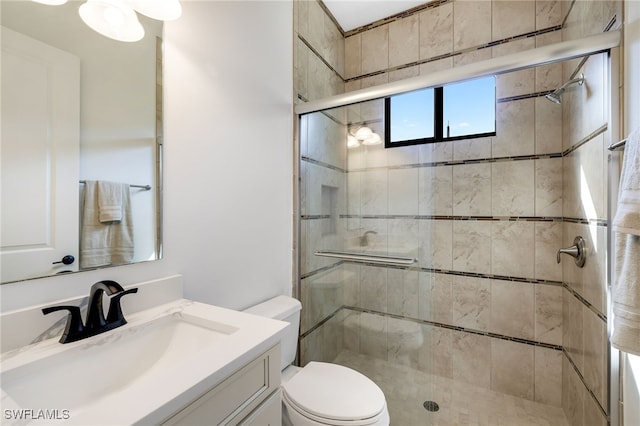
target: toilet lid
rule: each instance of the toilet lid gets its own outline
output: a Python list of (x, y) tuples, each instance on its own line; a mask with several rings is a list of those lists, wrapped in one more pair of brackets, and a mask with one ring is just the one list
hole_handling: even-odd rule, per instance
[(381, 389), (371, 380), (357, 371), (339, 365), (320, 362), (311, 362), (282, 386), (287, 399), (299, 409), (318, 417), (329, 420), (356, 420), (372, 418), (380, 414), (386, 407), (385, 397)]

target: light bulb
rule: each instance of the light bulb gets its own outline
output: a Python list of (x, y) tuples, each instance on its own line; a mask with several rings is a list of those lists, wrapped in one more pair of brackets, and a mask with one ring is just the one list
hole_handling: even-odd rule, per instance
[(370, 137), (373, 133), (371, 129), (369, 127), (363, 126), (358, 129), (355, 134), (355, 137), (360, 140), (364, 140)]
[(381, 143), (382, 141), (380, 135), (379, 135), (376, 133), (372, 133), (371, 136), (364, 140), (363, 141), (362, 143), (365, 145), (376, 145)]
[(87, 2), (81, 5), (79, 9), (79, 13), (83, 21), (91, 28), (97, 32), (105, 36), (119, 41), (132, 42), (140, 40), (144, 37), (144, 29), (138, 20), (135, 11), (122, 0), (87, 0)]
[(348, 135), (347, 138), (347, 147), (350, 148), (355, 148), (359, 146), (360, 144), (360, 143), (357, 138), (351, 135)]

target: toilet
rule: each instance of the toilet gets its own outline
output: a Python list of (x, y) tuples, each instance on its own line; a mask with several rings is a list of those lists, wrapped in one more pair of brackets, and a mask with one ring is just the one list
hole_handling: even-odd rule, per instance
[(322, 362), (310, 362), (303, 368), (292, 365), (296, 355), (301, 305), (299, 301), (287, 296), (279, 296), (249, 308), (243, 312), (284, 321), (291, 323), (281, 341), (281, 352), (283, 425), (384, 426), (388, 426), (390, 421), (384, 394), (376, 384), (364, 375), (352, 369), (340, 365)]

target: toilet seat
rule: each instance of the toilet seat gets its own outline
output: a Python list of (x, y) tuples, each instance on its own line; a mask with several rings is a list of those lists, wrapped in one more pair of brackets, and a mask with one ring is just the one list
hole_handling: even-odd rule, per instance
[(339, 365), (320, 362), (310, 362), (287, 382), (282, 385), (283, 391), (283, 401), (291, 408), (306, 418), (322, 424), (340, 426), (344, 425), (359, 426), (376, 424), (388, 417), (385, 398), (381, 389), (371, 380), (357, 371)]

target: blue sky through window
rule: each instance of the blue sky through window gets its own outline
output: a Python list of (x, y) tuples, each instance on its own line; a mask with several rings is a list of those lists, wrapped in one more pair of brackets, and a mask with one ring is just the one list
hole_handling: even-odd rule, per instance
[[(449, 137), (462, 137), (495, 132), (495, 111), (496, 107), (495, 76), (490, 76), (443, 86), (442, 125), (442, 134), (445, 139)], [(434, 88), (420, 90), (390, 97), (390, 125), (390, 143), (404, 142), (435, 137), (435, 121)]]

